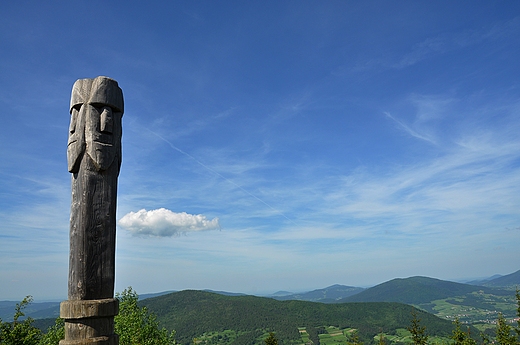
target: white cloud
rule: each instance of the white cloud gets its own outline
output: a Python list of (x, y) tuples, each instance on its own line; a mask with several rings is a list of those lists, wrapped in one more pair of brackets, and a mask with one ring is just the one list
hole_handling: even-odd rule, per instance
[(123, 228), (129, 231), (134, 235), (141, 235), (161, 237), (169, 237), (180, 234), (180, 233), (220, 229), (219, 219), (215, 218), (212, 220), (207, 219), (205, 215), (192, 215), (185, 212), (180, 213), (176, 213), (164, 208), (147, 211), (144, 208), (136, 212), (130, 212), (121, 218), (118, 223)]

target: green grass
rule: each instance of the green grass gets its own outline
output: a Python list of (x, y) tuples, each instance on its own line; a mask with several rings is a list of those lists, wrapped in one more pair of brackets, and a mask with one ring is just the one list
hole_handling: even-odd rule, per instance
[(299, 327), (298, 330), (299, 330), (302, 343), (303, 344), (310, 344), (311, 342), (309, 335), (307, 332), (305, 327)]
[(196, 345), (224, 344), (229, 344), (235, 341), (238, 336), (244, 334), (244, 332), (239, 332), (232, 330), (225, 330), (220, 332), (211, 332), (205, 333), (200, 336), (193, 339), (193, 343)]
[(325, 345), (342, 345), (347, 344), (348, 340), (343, 330), (336, 327), (330, 326), (324, 328), (327, 332), (327, 333), (319, 335), (320, 343), (320, 344)]
[[(327, 333), (319, 334), (320, 345), (347, 345), (351, 337), (353, 332), (357, 331), (356, 329), (348, 328), (341, 329), (333, 326), (325, 326), (324, 328)], [(411, 344), (413, 343), (410, 332), (404, 328), (400, 328), (392, 335), (383, 333), (383, 336), (387, 344)], [(436, 344), (443, 345), (451, 342), (451, 339), (444, 337), (429, 337), (428, 342), (430, 344)], [(308, 344), (310, 340), (306, 331), (305, 328), (299, 328), (302, 344)], [(379, 340), (379, 334), (373, 337), (376, 344)]]
[[(321, 345), (348, 345), (349, 335), (355, 329), (349, 328), (341, 329), (337, 327), (331, 326), (324, 326), (326, 333), (318, 334)], [(299, 327), (298, 329), (300, 333), (301, 339), (301, 344), (307, 344), (311, 343), (311, 341), (305, 327)]]

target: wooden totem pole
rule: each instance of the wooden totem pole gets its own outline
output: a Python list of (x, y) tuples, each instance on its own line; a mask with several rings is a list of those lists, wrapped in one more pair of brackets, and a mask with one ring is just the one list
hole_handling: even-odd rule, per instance
[(114, 332), (114, 317), (118, 312), (118, 302), (114, 297), (116, 220), (117, 183), (121, 162), (121, 145), (123, 105), (122, 91), (115, 80), (102, 76), (92, 79), (81, 79), (76, 81), (73, 87), (70, 108), (71, 118), (67, 151), (68, 169), (72, 174), (72, 194), (70, 224), (70, 245), (68, 295), (68, 300), (61, 303), (59, 316), (65, 320), (65, 338), (59, 345), (95, 345), (99, 344), (118, 345), (118, 337)]

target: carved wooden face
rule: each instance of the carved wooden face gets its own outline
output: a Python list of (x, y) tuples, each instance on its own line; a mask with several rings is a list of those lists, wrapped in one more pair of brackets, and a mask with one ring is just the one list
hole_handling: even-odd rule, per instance
[(88, 104), (83, 107), (87, 107), (85, 132), (86, 134), (86, 151), (88, 155), (93, 161), (98, 170), (106, 170), (113, 162), (115, 157), (121, 155), (121, 123), (122, 113), (105, 104)]
[(118, 157), (118, 165), (121, 160), (121, 120), (123, 113), (123, 102), (122, 93), (116, 82), (106, 77), (100, 77), (93, 79), (80, 79), (74, 85), (71, 100), (71, 121), (69, 129), (69, 137), (67, 153), (69, 172), (78, 173), (84, 152), (90, 157), (98, 171), (105, 170), (113, 163), (115, 157)]

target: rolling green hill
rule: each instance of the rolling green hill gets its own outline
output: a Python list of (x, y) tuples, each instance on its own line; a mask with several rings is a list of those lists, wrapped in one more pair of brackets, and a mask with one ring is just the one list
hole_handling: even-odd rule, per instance
[(424, 277), (413, 277), (404, 279), (395, 279), (368, 289), (356, 295), (340, 300), (342, 302), (397, 302), (409, 304), (424, 310), (444, 319), (451, 320), (457, 318), (461, 321), (476, 326), (482, 331), (495, 328), (494, 324), (500, 313), (511, 321), (516, 315), (516, 302), (514, 292), (495, 288), (457, 283)]
[(481, 291), (498, 295), (508, 296), (512, 292), (493, 289), (484, 287), (447, 281), (426, 277), (413, 277), (403, 279), (399, 278), (386, 282), (365, 290), (357, 294), (340, 300), (339, 302), (396, 302), (417, 305), (426, 304), (432, 301), (466, 295), (474, 292)]
[[(193, 340), (211, 332), (233, 331), (234, 336), (232, 344), (262, 344), (262, 337), (269, 331), (275, 332), (279, 340), (286, 344), (302, 343), (299, 328), (304, 328), (315, 345), (319, 343), (319, 334), (324, 333), (326, 327), (333, 326), (339, 329), (353, 328), (358, 330), (360, 336), (366, 344), (370, 343), (375, 335), (382, 331), (388, 334), (395, 334), (398, 329), (404, 329), (410, 325), (412, 306), (396, 303), (352, 303), (330, 304), (302, 301), (279, 301), (269, 298), (250, 296), (226, 296), (208, 292), (187, 290), (144, 300), (140, 302), (156, 314), (160, 323), (168, 329), (176, 329), (179, 344), (190, 344)], [(418, 311), (419, 317), (431, 335), (449, 336), (453, 328), (452, 323), (425, 312)]]

